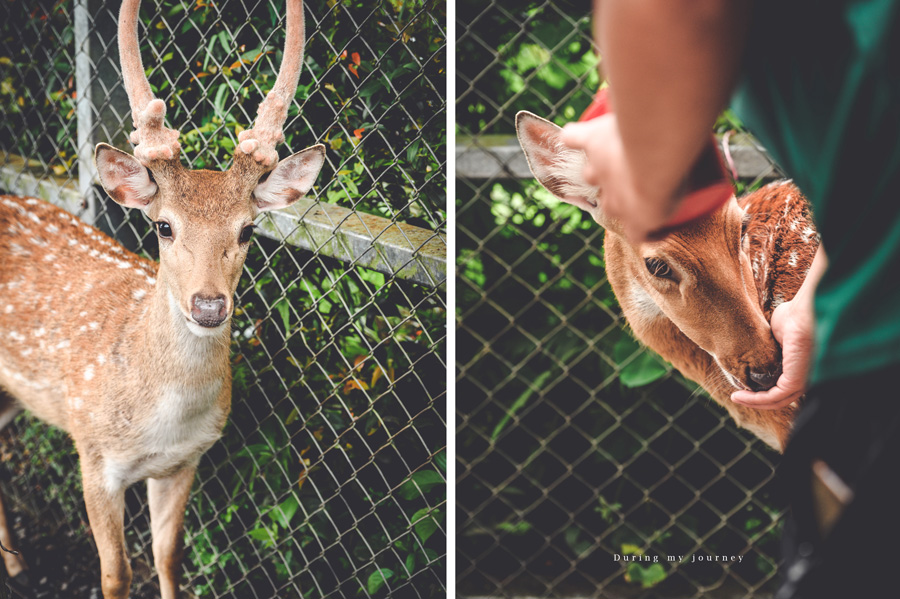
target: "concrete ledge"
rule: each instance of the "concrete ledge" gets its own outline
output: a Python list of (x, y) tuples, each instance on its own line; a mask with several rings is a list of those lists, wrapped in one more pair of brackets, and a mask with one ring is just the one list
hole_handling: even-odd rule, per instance
[[(460, 178), (475, 179), (528, 179), (533, 178), (515, 135), (486, 135), (478, 137), (461, 136), (457, 139), (456, 154), (456, 176)], [(761, 177), (765, 179), (775, 179), (784, 175), (777, 168), (773, 169), (774, 161), (748, 134), (735, 134), (729, 140), (729, 149), (740, 179), (755, 179)], [(719, 138), (719, 147), (721, 152), (721, 138)]]

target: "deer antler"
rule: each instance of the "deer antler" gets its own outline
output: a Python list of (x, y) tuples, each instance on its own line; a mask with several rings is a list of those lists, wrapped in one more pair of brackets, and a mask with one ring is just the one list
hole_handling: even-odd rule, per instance
[(135, 144), (134, 155), (144, 165), (156, 160), (168, 160), (177, 159), (180, 152), (179, 132), (164, 126), (166, 104), (161, 100), (154, 97), (143, 69), (138, 42), (138, 20), (140, 0), (123, 0), (120, 10), (118, 27), (120, 60), (125, 88), (129, 98), (135, 130), (130, 137), (131, 142)]
[(287, 117), (288, 108), (296, 92), (303, 61), (303, 54), (305, 39), (303, 5), (302, 0), (287, 0), (287, 28), (283, 59), (274, 87), (259, 106), (254, 127), (241, 132), (238, 136), (239, 144), (235, 151), (239, 154), (249, 155), (258, 164), (268, 170), (274, 167), (278, 161), (276, 146), (284, 140), (282, 127)]

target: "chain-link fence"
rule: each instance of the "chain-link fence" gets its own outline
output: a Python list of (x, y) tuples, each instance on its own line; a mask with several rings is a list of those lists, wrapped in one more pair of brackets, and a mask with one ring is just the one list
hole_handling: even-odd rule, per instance
[[(282, 157), (317, 142), (327, 145), (327, 162), (309, 199), (296, 210), (265, 217), (252, 245), (238, 290), (233, 325), (234, 408), (223, 438), (203, 457), (188, 506), (184, 590), (196, 597), (435, 597), (444, 593), (446, 548), (445, 358), (445, 4), (428, 0), (308, 0), (306, 4), (306, 60), (295, 102), (290, 108)], [(42, 196), (107, 231), (135, 252), (157, 257), (156, 237), (143, 217), (103, 198), (89, 161), (95, 142), (104, 141), (126, 149), (131, 120), (119, 70), (115, 30), (118, 5), (91, 0), (3, 2), (0, 14), (0, 192)], [(250, 125), (258, 104), (274, 83), (284, 37), (284, 1), (147, 0), (142, 9), (139, 39), (152, 88), (168, 104), (167, 125), (180, 130), (183, 161), (194, 168), (227, 169), (238, 133)], [(1, 446), (8, 509), (38, 597), (97, 596), (99, 568), (86, 523), (76, 457), (67, 437), (24, 414), (3, 434)], [(143, 484), (127, 494), (126, 536), (135, 571), (132, 597), (158, 597), (152, 570), (148, 514)]]
[[(557, 201), (532, 179), (514, 136), (514, 114), (524, 108), (561, 124), (579, 117), (600, 83), (591, 38), (588, 1), (478, 2), (464, 0), (458, 5), (457, 190), (458, 293), (457, 322), (458, 595), (468, 597), (766, 597), (772, 592), (778, 559), (781, 506), (771, 495), (771, 479), (778, 456), (734, 423), (693, 384), (631, 338), (605, 276), (601, 228), (576, 208)], [(776, 176), (771, 163), (746, 141), (728, 145), (741, 174), (761, 178)], [(721, 132), (732, 127), (733, 117), (726, 113), (717, 125)]]

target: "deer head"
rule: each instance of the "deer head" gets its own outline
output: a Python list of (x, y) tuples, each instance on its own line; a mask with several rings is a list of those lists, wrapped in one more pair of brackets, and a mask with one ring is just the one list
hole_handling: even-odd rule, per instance
[(305, 38), (302, 0), (287, 0), (287, 28), (284, 56), (275, 85), (259, 107), (255, 127), (241, 132), (231, 168), (224, 172), (186, 169), (179, 160), (178, 132), (164, 127), (165, 103), (154, 97), (143, 69), (138, 46), (137, 25), (140, 0), (124, 0), (119, 15), (119, 47), (124, 83), (129, 99), (135, 129), (130, 138), (135, 145), (134, 156), (102, 143), (95, 149), (95, 162), (102, 186), (114, 201), (126, 207), (141, 209), (154, 224), (160, 245), (159, 286), (169, 294), (172, 309), (183, 316), (190, 331), (203, 337), (225, 329), (233, 310), (233, 297), (253, 232), (255, 217), (262, 212), (286, 207), (305, 195), (311, 188), (324, 162), (324, 145), (315, 145), (279, 161), (276, 145), (284, 140), (282, 129), (299, 80)]
[(560, 127), (527, 111), (517, 114), (517, 133), (531, 169), (538, 181), (559, 199), (582, 208), (607, 230), (607, 271), (618, 280), (628, 281), (628, 306), (617, 289), (620, 301), (633, 326), (636, 319), (666, 316), (686, 336), (715, 360), (730, 385), (737, 389), (761, 390), (773, 387), (780, 373), (780, 349), (774, 338), (762, 308), (742, 232), (748, 223), (734, 198), (714, 213), (680, 227), (662, 240), (633, 244), (626, 239), (619, 224), (604, 214), (601, 200), (602, 190), (588, 184), (583, 178), (584, 152), (565, 147), (559, 139)]

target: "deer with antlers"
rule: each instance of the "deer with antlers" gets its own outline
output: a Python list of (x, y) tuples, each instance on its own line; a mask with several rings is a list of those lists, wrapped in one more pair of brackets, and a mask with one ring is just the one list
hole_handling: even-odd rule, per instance
[[(123, 529), (125, 488), (147, 479), (153, 551), (163, 599), (177, 597), (183, 538), (183, 518), (196, 467), (202, 454), (219, 438), (230, 410), (231, 388), (229, 345), (233, 298), (258, 214), (290, 205), (310, 190), (324, 162), (324, 147), (318, 144), (279, 161), (276, 145), (283, 140), (282, 128), (298, 85), (305, 37), (302, 0), (287, 0), (287, 29), (283, 60), (273, 89), (260, 105), (255, 126), (240, 133), (232, 167), (226, 172), (186, 169), (180, 162), (179, 133), (164, 126), (165, 103), (154, 98), (142, 65), (138, 44), (139, 0), (124, 0), (119, 15), (120, 59), (135, 128), (133, 156), (105, 144), (96, 146), (95, 162), (102, 186), (117, 204), (142, 210), (152, 221), (159, 240), (159, 264), (134, 255), (96, 229), (35, 198), (0, 196), (0, 401), (0, 427), (7, 425), (22, 408), (69, 433), (79, 454), (86, 507), (101, 563), (101, 583), (104, 599), (126, 598), (132, 578)], [(15, 578), (26, 567), (20, 556), (2, 553), (8, 573)], [(0, 541), (8, 547), (14, 544), (4, 519), (0, 517)]]
[(777, 451), (784, 451), (798, 406), (793, 404), (776, 410), (760, 410), (733, 403), (731, 393), (742, 388), (757, 391), (772, 388), (781, 372), (781, 352), (768, 324), (776, 306), (795, 297), (811, 266), (819, 243), (809, 205), (799, 189), (788, 181), (777, 181), (739, 199), (734, 197), (712, 213), (681, 226), (660, 240), (631, 244), (618, 222), (604, 215), (600, 190), (587, 183), (583, 175), (585, 152), (568, 148), (560, 141), (560, 127), (525, 110), (517, 115), (516, 125), (518, 137), (535, 178), (555, 196), (588, 212), (605, 230), (604, 247), (607, 277), (628, 323), (637, 338), (675, 366), (681, 373), (702, 386), (736, 421)]

